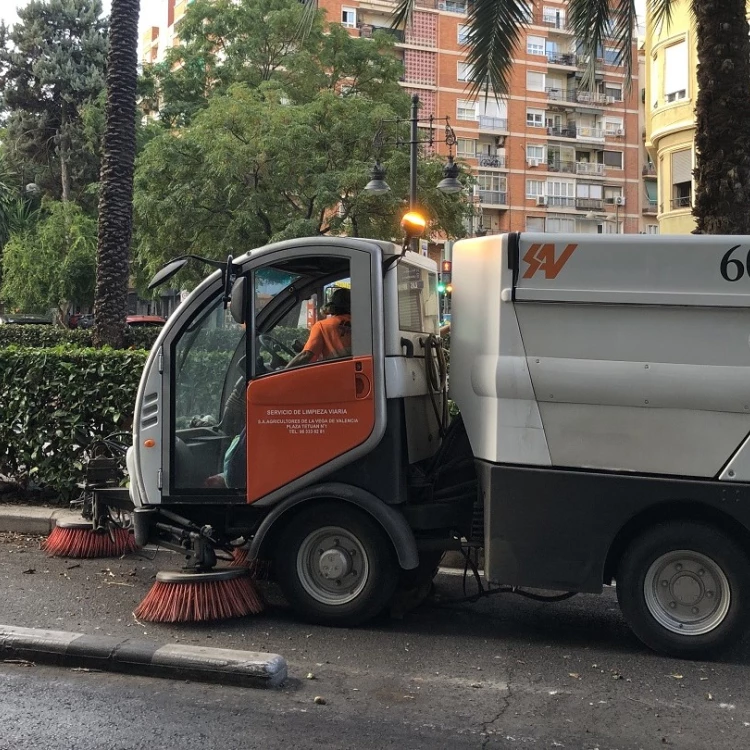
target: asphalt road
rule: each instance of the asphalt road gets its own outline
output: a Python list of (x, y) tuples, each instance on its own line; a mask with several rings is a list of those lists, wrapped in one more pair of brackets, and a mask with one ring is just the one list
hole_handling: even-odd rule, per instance
[[(600, 597), (580, 596), (559, 604), (541, 604), (503, 595), (474, 604), (449, 605), (444, 600), (461, 595), (461, 578), (440, 574), (435, 587), (443, 603), (424, 606), (400, 619), (386, 619), (353, 631), (310, 626), (294, 621), (272, 586), (262, 586), (272, 605), (263, 615), (211, 626), (155, 626), (136, 622), (131, 613), (148, 589), (157, 570), (177, 567), (174, 555), (164, 554), (152, 560), (142, 554), (122, 560), (70, 561), (46, 558), (33, 538), (0, 535), (0, 582), (3, 592), (1, 624), (278, 652), (287, 658), (292, 679), (283, 691), (262, 691), (0, 662), (0, 750), (181, 747), (264, 748), (460, 748), (567, 748), (577, 750), (625, 750), (668, 746), (688, 750), (730, 750), (750, 747), (750, 702), (746, 691), (750, 646), (742, 646), (718, 663), (686, 662), (659, 657), (642, 647), (623, 624), (612, 590)], [(325, 706), (314, 703), (315, 695), (325, 698)]]

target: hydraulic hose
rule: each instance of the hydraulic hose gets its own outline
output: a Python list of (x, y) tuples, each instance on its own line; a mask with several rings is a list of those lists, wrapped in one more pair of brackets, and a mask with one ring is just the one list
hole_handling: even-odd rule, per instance
[[(448, 377), (447, 362), (442, 342), (438, 336), (431, 334), (422, 342), (425, 353), (425, 369), (431, 403), (438, 425), (441, 438), (445, 437), (449, 423), (449, 413), (447, 387)], [(440, 397), (441, 403), (437, 402)]]

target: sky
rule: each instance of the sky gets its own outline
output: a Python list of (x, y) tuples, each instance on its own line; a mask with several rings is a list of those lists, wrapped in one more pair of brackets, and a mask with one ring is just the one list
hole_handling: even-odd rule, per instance
[[(141, 0), (140, 25), (142, 30), (152, 25), (158, 25), (158, 10), (163, 3), (156, 0)], [(16, 8), (26, 6), (28, 0), (0, 0), (0, 19), (9, 25), (17, 21)], [(111, 3), (110, 0), (102, 0), (105, 14), (109, 12)]]
[[(162, 3), (155, 0), (142, 0), (141, 5), (140, 22), (141, 30), (153, 25), (159, 25), (158, 11)], [(16, 7), (22, 7), (26, 4), (26, 0), (0, 0), (0, 19), (7, 23), (11, 24), (17, 20), (16, 11)], [(639, 14), (642, 18), (645, 13), (645, 6), (646, 0), (636, 0), (636, 6)], [(110, 0), (103, 0), (105, 13), (109, 11), (110, 4)]]

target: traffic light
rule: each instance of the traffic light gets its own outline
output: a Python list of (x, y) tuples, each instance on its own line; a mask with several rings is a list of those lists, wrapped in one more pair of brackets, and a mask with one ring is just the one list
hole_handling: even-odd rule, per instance
[(438, 283), (437, 287), (437, 291), (442, 294), (446, 291), (446, 286), (441, 279)]
[(451, 282), (452, 262), (449, 260), (443, 260), (441, 263), (441, 267), (440, 276), (438, 284), (438, 292), (443, 293), (450, 293), (452, 290)]

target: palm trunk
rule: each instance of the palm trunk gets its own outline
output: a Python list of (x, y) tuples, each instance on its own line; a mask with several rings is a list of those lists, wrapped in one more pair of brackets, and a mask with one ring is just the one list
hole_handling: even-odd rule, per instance
[(699, 232), (711, 234), (750, 234), (750, 42), (745, 0), (691, 0), (695, 17), (698, 59), (698, 91), (696, 103), (696, 166), (695, 171), (696, 193), (693, 210)]
[(129, 277), (130, 246), (132, 235), (132, 203), (134, 166), (136, 143), (135, 131), (139, 0), (112, 0), (110, 20), (109, 52), (106, 84), (107, 90), (106, 115), (100, 188), (97, 272), (94, 312), (95, 317), (94, 340), (96, 345), (108, 345), (119, 348), (123, 346)]
[(62, 202), (68, 202), (70, 199), (70, 177), (68, 160), (69, 156), (68, 151), (67, 130), (68, 126), (67, 103), (63, 100), (61, 108), (61, 121), (59, 133), (59, 152), (61, 179), (61, 196)]

